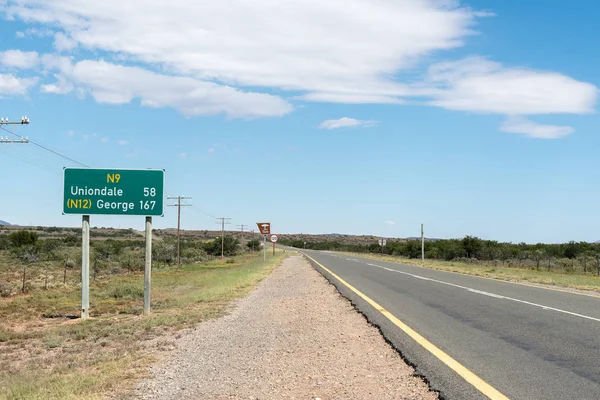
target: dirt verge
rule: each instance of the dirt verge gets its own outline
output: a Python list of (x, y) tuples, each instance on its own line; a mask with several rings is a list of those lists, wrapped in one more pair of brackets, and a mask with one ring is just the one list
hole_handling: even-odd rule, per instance
[(135, 395), (141, 399), (395, 399), (437, 399), (437, 394), (429, 391), (427, 386), (385, 341), (376, 328), (368, 324), (336, 290), (301, 257), (295, 256), (287, 259), (247, 297), (239, 301), (236, 308), (230, 314), (220, 319), (203, 323), (177, 340), (173, 352), (151, 370), (151, 377), (139, 383)]

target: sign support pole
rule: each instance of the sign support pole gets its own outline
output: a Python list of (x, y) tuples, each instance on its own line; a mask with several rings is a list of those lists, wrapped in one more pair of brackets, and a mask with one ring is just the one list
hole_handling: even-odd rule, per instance
[(275, 242), (273, 242), (273, 257), (275, 254)]
[(152, 252), (152, 217), (147, 216), (145, 222), (145, 242), (146, 246), (145, 251), (145, 258), (144, 281), (144, 314), (150, 314), (151, 281), (151, 274)]
[(425, 258), (424, 255), (424, 224), (421, 224), (421, 250), (422, 260), (423, 262)]
[(89, 319), (89, 289), (90, 245), (90, 215), (82, 215), (82, 271), (81, 280), (82, 296), (81, 319)]
[(263, 235), (264, 242), (263, 249), (264, 250), (263, 253), (264, 253), (263, 256), (264, 262), (266, 262), (266, 235)]

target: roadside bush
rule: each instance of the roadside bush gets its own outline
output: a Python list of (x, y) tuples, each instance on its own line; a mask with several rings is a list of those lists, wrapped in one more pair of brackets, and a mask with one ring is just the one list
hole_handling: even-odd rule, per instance
[(10, 285), (0, 282), (0, 297), (4, 298), (9, 297), (11, 296), (12, 292), (12, 288)]
[(143, 270), (144, 264), (143, 258), (138, 255), (129, 254), (121, 257), (120, 261), (120, 265), (125, 268), (130, 272)]
[(10, 247), (10, 242), (7, 237), (2, 236), (1, 238), (0, 236), (0, 250), (8, 250)]
[(26, 231), (17, 231), (12, 233), (8, 236), (8, 240), (13, 247), (20, 247), (28, 245), (32, 246), (36, 244), (38, 240), (38, 235), (36, 232)]
[(251, 240), (246, 243), (246, 247), (251, 251), (259, 251), (261, 250), (260, 241), (256, 239), (252, 240)]
[[(239, 240), (231, 236), (225, 236), (223, 240), (223, 252), (225, 256), (233, 256), (237, 254), (239, 249)], [(204, 244), (204, 249), (206, 253), (215, 256), (221, 255), (222, 242), (221, 238), (217, 238)]]
[(92, 246), (98, 258), (104, 260), (109, 260), (113, 257), (117, 257), (123, 252), (124, 244), (122, 241), (112, 240), (114, 239), (103, 240), (105, 241), (100, 240), (92, 242)]
[(63, 240), (66, 246), (76, 246), (81, 244), (81, 239), (75, 235), (67, 235)]
[(207, 255), (205, 251), (201, 249), (192, 248), (190, 247), (191, 248), (186, 248), (181, 250), (181, 258), (185, 260), (187, 262), (199, 262), (203, 261), (207, 259)]
[(110, 288), (107, 293), (108, 297), (119, 299), (134, 299), (143, 298), (144, 294), (144, 291), (143, 287), (138, 286), (131, 284), (122, 285)]
[(38, 241), (38, 245), (41, 255), (48, 261), (55, 261), (60, 259), (59, 251), (62, 247), (63, 241), (59, 239), (47, 239)]
[(165, 264), (170, 266), (174, 261), (176, 257), (176, 246), (175, 244), (165, 240), (159, 241), (153, 244), (152, 251), (152, 255), (153, 261), (156, 261), (158, 265), (161, 262)]
[(11, 251), (14, 256), (24, 263), (34, 263), (39, 261), (39, 247), (34, 245), (25, 245), (20, 247), (16, 248)]

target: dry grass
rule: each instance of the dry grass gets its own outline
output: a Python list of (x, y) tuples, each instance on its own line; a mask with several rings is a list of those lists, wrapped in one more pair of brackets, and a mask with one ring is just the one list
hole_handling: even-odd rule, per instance
[(30, 295), (0, 300), (0, 317), (3, 321), (0, 330), (0, 399), (97, 399), (109, 392), (113, 393), (127, 390), (144, 374), (148, 363), (155, 359), (157, 352), (170, 347), (169, 339), (175, 331), (224, 314), (233, 300), (246, 294), (275, 268), (286, 255), (280, 252), (275, 256), (269, 256), (265, 265), (260, 254), (237, 256), (234, 263), (216, 261), (205, 264), (153, 272), (152, 315), (142, 316), (143, 275), (117, 276), (91, 284), (91, 319), (86, 321), (72, 318), (78, 315), (80, 296), (79, 288), (67, 287), (34, 292)]
[(420, 260), (408, 259), (385, 255), (358, 253), (343, 253), (355, 256), (368, 258), (397, 263), (413, 265), (427, 268), (495, 279), (509, 281), (514, 281), (544, 284), (576, 289), (600, 292), (600, 277), (591, 275), (587, 275), (563, 273), (551, 271), (488, 265), (483, 265), (449, 261), (433, 260), (426, 260), (423, 262)]

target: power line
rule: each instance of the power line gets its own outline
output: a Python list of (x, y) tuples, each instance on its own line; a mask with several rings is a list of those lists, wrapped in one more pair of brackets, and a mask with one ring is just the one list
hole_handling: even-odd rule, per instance
[(58, 156), (83, 167), (89, 168), (89, 166), (82, 163), (51, 149), (48, 148), (30, 139), (27, 139), (20, 135), (12, 132), (5, 128), (1, 126), (0, 125), (0, 129), (1, 129), (14, 135), (24, 140), (28, 140), (28, 143), (30, 143), (42, 149)]
[(202, 214), (206, 216), (214, 219), (218, 219), (219, 218), (215, 216), (205, 212), (202, 210), (192, 205), (191, 207), (196, 211), (201, 213)]
[(39, 164), (36, 163), (27, 159), (8, 152), (4, 152), (2, 151), (7, 147), (3, 146), (1, 147), (0, 148), (0, 152), (3, 152), (2, 154), (12, 157), (26, 163), (37, 167), (46, 171), (54, 174), (58, 176), (62, 176), (62, 175), (56, 172), (57, 171), (46, 166)]

